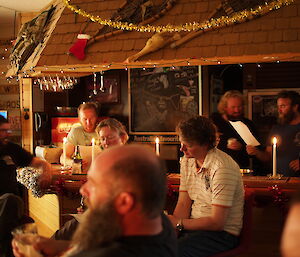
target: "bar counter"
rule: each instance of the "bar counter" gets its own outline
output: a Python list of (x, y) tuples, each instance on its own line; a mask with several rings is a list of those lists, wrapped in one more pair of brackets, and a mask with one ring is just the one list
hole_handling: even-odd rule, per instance
[[(288, 192), (294, 192), (300, 189), (300, 178), (298, 177), (283, 177), (280, 179), (275, 179), (264, 176), (258, 176), (244, 175), (243, 178), (245, 189), (253, 189), (253, 190), (258, 192), (262, 192), (270, 187), (276, 186)], [(168, 180), (171, 187), (178, 190), (180, 182), (180, 176), (179, 174), (175, 174), (174, 173), (168, 175)]]
[[(280, 179), (275, 179), (269, 178), (265, 176), (251, 176), (245, 175), (247, 176), (243, 176), (243, 180), (245, 189), (251, 189), (257, 192), (262, 192), (267, 189), (271, 187), (276, 186), (287, 192), (294, 192), (300, 189), (300, 178), (296, 177), (284, 177)], [(61, 180), (64, 181), (64, 187), (68, 190), (72, 192), (78, 192), (80, 187), (86, 180), (86, 174), (81, 174), (71, 175), (61, 174), (57, 171), (58, 172), (54, 172), (53, 181)], [(174, 190), (178, 191), (180, 182), (180, 174), (174, 173), (169, 173), (168, 176), (168, 181), (169, 187), (173, 188)]]
[[(80, 198), (79, 189), (86, 181), (86, 174), (77, 174), (73, 175), (66, 171), (62, 171), (60, 166), (54, 166), (52, 184), (43, 197), (39, 198), (34, 198), (30, 192), (28, 196), (29, 206), (29, 214), (44, 228), (42, 234), (46, 236), (49, 236), (63, 225), (67, 220), (71, 218), (70, 214), (76, 213), (76, 209), (80, 206)], [(245, 190), (254, 193), (257, 198), (262, 197), (268, 198), (270, 203), (274, 197), (285, 197), (285, 199), (289, 199), (296, 191), (300, 189), (300, 178), (292, 177), (277, 179), (271, 179), (267, 177), (244, 175), (243, 179)], [(173, 199), (167, 199), (167, 204), (166, 208), (171, 212), (175, 206), (177, 199), (180, 180), (180, 174), (170, 173), (168, 176), (168, 184), (169, 190), (168, 197)]]

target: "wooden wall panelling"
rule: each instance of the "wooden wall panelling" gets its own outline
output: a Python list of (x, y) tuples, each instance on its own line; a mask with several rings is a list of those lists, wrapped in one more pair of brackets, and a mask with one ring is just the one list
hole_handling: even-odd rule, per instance
[[(21, 113), (22, 135), (22, 147), (29, 151), (29, 152), (33, 153), (33, 121), (32, 100), (32, 79), (30, 78), (23, 78), (21, 79), (20, 80), (20, 105)], [(25, 115), (27, 112), (28, 116), (28, 120)]]

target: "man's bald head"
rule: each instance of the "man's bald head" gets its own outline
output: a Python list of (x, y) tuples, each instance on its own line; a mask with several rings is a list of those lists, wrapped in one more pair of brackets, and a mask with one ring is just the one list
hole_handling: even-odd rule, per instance
[[(126, 145), (124, 146), (113, 147), (105, 151), (98, 156), (93, 167), (93, 172), (104, 172), (106, 177), (110, 182), (110, 184), (114, 192), (119, 191), (130, 191), (134, 196), (137, 202), (141, 204), (143, 212), (150, 217), (155, 217), (160, 214), (163, 209), (165, 203), (166, 189), (166, 170), (160, 159), (148, 148), (138, 145)], [(106, 169), (102, 169), (104, 165)]]

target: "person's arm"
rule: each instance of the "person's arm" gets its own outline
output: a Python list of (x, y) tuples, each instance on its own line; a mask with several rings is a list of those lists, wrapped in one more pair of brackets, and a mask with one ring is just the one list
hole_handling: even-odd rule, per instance
[(41, 168), (43, 172), (42, 173), (39, 179), (39, 185), (43, 188), (48, 188), (51, 182), (52, 176), (52, 169), (51, 164), (46, 161), (41, 159), (37, 157), (33, 157), (32, 162), (31, 160), (30, 166), (37, 168)]
[(207, 217), (203, 217), (195, 219), (190, 219), (191, 204), (192, 202), (189, 197), (187, 192), (180, 192), (179, 199), (173, 214), (168, 216), (175, 229), (176, 225), (181, 222), (185, 230), (211, 230), (216, 231), (223, 230), (228, 213), (228, 207), (221, 206), (217, 205), (212, 205), (212, 215)]
[(190, 216), (192, 201), (189, 196), (187, 192), (188, 191), (180, 191), (179, 194), (178, 200), (174, 211), (172, 215), (168, 215), (168, 217), (174, 228), (176, 228), (176, 226), (179, 222), (181, 220), (184, 218), (189, 218)]
[(182, 224), (185, 230), (205, 230), (216, 231), (220, 231), (224, 229), (225, 222), (227, 218), (229, 211), (229, 207), (214, 205), (212, 205), (212, 211), (211, 216), (203, 217), (195, 219), (182, 219)]
[(300, 212), (300, 203), (298, 202), (291, 207), (287, 218), (283, 232), (281, 243), (281, 250), (282, 256), (287, 257), (294, 257), (299, 256), (300, 251), (299, 250), (300, 225), (300, 218), (299, 220)]
[(254, 156), (258, 159), (264, 162), (267, 162), (271, 160), (271, 153), (272, 149), (271, 146), (268, 146), (265, 151), (261, 150), (256, 147), (251, 145), (247, 145), (246, 148), (247, 153)]
[(66, 157), (70, 159), (71, 159), (73, 155), (75, 150), (75, 147), (72, 143), (68, 142), (66, 144)]
[[(43, 256), (52, 257), (57, 256), (68, 250), (71, 241), (60, 240), (56, 240), (48, 238), (43, 237), (39, 237), (37, 241), (33, 243), (33, 247), (39, 252), (43, 254)], [(24, 256), (20, 251), (17, 246), (15, 239), (13, 239), (12, 242), (12, 246), (13, 252), (16, 257), (24, 257)]]
[(173, 213), (174, 218), (178, 219), (177, 220), (181, 218), (189, 218), (190, 216), (192, 202), (187, 192), (185, 191), (181, 191), (179, 194), (178, 200), (177, 204)]

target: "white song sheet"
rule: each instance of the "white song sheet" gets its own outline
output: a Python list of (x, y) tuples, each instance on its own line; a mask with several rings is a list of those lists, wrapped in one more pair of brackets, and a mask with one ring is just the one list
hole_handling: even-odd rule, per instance
[(257, 146), (261, 144), (257, 141), (257, 140), (253, 135), (249, 129), (243, 122), (239, 121), (234, 121), (236, 122), (229, 121), (230, 123), (233, 127), (238, 133), (247, 145)]

